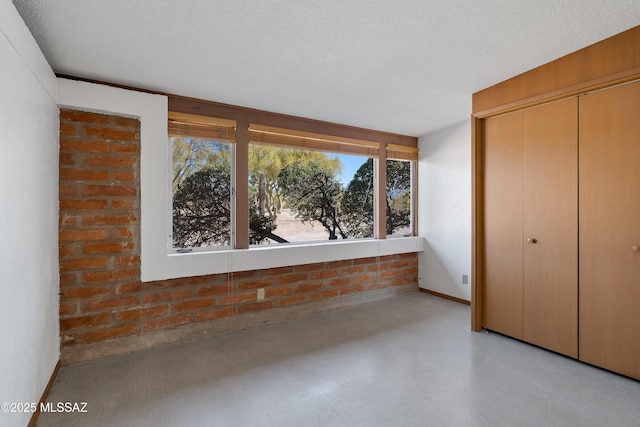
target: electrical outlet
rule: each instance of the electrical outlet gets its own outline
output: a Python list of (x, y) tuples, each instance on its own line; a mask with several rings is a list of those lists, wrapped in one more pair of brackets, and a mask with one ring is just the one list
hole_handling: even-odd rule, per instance
[(462, 276), (462, 284), (469, 284), (468, 275), (464, 274)]
[(258, 289), (257, 290), (257, 301), (264, 300), (265, 296), (265, 290), (264, 288), (260, 288)]

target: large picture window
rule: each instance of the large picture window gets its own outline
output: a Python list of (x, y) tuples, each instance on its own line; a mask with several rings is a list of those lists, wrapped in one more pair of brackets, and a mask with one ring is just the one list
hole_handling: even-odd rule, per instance
[[(188, 114), (169, 112), (171, 218), (171, 252), (187, 252), (293, 243), (380, 238), (413, 235), (413, 198), (412, 180), (417, 151), (415, 147), (388, 144), (248, 123), (243, 124), (246, 128), (236, 130), (236, 121)], [(242, 171), (237, 177), (234, 170)]]
[(316, 150), (309, 150), (252, 143), (249, 147), (249, 184), (250, 244), (265, 244), (346, 239), (373, 237), (373, 183), (372, 158), (348, 154), (339, 154)]
[(232, 162), (234, 135), (234, 122), (171, 113), (169, 125), (169, 141), (171, 160), (172, 228), (171, 232), (173, 249), (179, 251), (189, 251), (198, 248), (227, 247), (232, 246)]

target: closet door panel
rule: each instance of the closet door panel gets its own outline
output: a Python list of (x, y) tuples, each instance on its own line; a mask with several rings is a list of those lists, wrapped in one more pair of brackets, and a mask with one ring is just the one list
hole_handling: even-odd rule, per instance
[(574, 358), (578, 356), (578, 153), (578, 98), (570, 98), (524, 110), (524, 277), (523, 281), (524, 303), (523, 311), (524, 325), (524, 340)]
[(640, 145), (640, 83), (634, 83), (586, 95), (580, 98), (580, 317), (579, 353), (581, 360), (640, 380), (640, 247)]
[(523, 339), (522, 314), (523, 300), (522, 277), (523, 260), (522, 255), (523, 208), (522, 201), (523, 169), (522, 111), (486, 119), (483, 126), (484, 156), (484, 228), (483, 236), (485, 257), (484, 262), (485, 271), (483, 299), (483, 327), (517, 338)]

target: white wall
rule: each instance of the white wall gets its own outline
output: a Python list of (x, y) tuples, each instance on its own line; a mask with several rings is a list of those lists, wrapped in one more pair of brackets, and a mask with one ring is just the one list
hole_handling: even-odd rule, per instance
[[(57, 237), (58, 217), (58, 111), (56, 103), (56, 83), (54, 74), (10, 0), (0, 0), (0, 183), (0, 303), (0, 402), (38, 402), (59, 358), (58, 296), (59, 286)], [(30, 413), (0, 413), (0, 426), (25, 426), (31, 417)]]
[[(419, 235), (425, 238), (425, 250), (419, 256), (419, 287), (466, 300), (470, 300), (471, 294), (471, 139), (470, 119), (419, 138), (419, 164), (418, 168), (419, 214), (418, 223)], [(469, 275), (469, 284), (462, 284), (462, 274)]]

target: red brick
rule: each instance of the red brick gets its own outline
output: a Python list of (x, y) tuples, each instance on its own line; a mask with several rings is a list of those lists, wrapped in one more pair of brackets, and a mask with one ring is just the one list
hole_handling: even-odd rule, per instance
[(265, 293), (267, 298), (270, 298), (274, 296), (292, 294), (294, 289), (290, 286), (275, 286), (273, 287), (267, 288)]
[(107, 230), (101, 229), (91, 229), (83, 230), (71, 229), (69, 230), (61, 230), (59, 233), (59, 239), (61, 242), (74, 241), (82, 241), (89, 240), (93, 241), (98, 240), (102, 240), (107, 238), (108, 234)]
[(376, 264), (368, 266), (367, 270), (371, 272), (378, 271), (388, 270), (389, 268), (389, 263), (379, 263), (381, 264)]
[(84, 214), (86, 215), (82, 215), (82, 225), (122, 225), (135, 223), (137, 222), (137, 218), (135, 214), (106, 215)]
[(131, 210), (137, 207), (137, 202), (136, 200), (124, 199), (123, 200), (117, 199), (113, 199), (111, 202), (112, 209), (123, 210)]
[(210, 286), (202, 286), (195, 290), (195, 296), (205, 296), (221, 294), (227, 293), (230, 289), (228, 285), (214, 285)]
[(99, 311), (104, 310), (110, 310), (120, 308), (133, 306), (138, 305), (138, 298), (131, 296), (126, 297), (112, 298), (107, 299), (95, 300), (91, 300), (84, 302), (82, 309), (83, 312)]
[(82, 254), (109, 253), (117, 253), (129, 251), (134, 248), (134, 244), (131, 242), (121, 242), (117, 243), (105, 242), (98, 243), (84, 243), (82, 246)]
[(360, 285), (356, 285), (344, 287), (340, 289), (340, 294), (342, 295), (354, 293), (362, 292), (366, 289), (364, 284), (358, 284)]
[(295, 266), (294, 269), (297, 272), (310, 272), (314, 271), (323, 270), (324, 268), (324, 264), (320, 263), (315, 263), (313, 264), (307, 264)]
[(72, 345), (76, 343), (77, 339), (76, 335), (72, 334), (61, 334), (60, 341), (62, 346), (67, 346)]
[(62, 151), (59, 155), (59, 164), (62, 165), (74, 165), (75, 163), (74, 158), (74, 154), (72, 153), (62, 153)]
[(144, 308), (138, 308), (130, 310), (127, 310), (116, 313), (115, 317), (116, 321), (134, 321), (144, 319), (152, 318), (162, 316), (168, 314), (168, 305), (162, 305), (158, 306)]
[(87, 272), (83, 274), (83, 282), (87, 283), (100, 282), (106, 282), (119, 280), (126, 279), (135, 279), (139, 278), (139, 273), (138, 269), (126, 269), (124, 270), (113, 270), (98, 272)]
[(122, 283), (117, 285), (115, 291), (116, 294), (127, 294), (141, 292), (143, 287), (141, 282), (131, 282), (129, 283)]
[(138, 119), (122, 117), (113, 117), (113, 121), (117, 126), (124, 127), (135, 128), (139, 127), (140, 123)]
[(109, 122), (109, 116), (103, 114), (66, 109), (60, 109), (60, 116), (61, 120), (73, 121), (74, 122), (95, 123), (104, 124)]
[(284, 275), (276, 277), (276, 284), (286, 284), (304, 281), (308, 279), (308, 274), (306, 273), (295, 273), (293, 274)]
[(330, 286), (341, 287), (350, 284), (350, 278), (342, 278), (338, 279), (335, 279), (328, 282), (329, 287)]
[(103, 268), (108, 265), (109, 259), (107, 258), (78, 258), (74, 259), (68, 259), (59, 261), (60, 271), (62, 272), (80, 270), (88, 269)]
[(285, 306), (294, 304), (308, 301), (310, 296), (306, 295), (295, 295), (293, 296), (286, 297), (278, 299), (278, 306)]
[(89, 166), (105, 167), (126, 168), (132, 168), (136, 163), (137, 158), (133, 157), (117, 157), (106, 155), (102, 156), (86, 156), (83, 160), (83, 164)]
[(66, 288), (61, 291), (61, 300), (76, 299), (84, 299), (102, 296), (111, 295), (111, 288), (104, 286), (83, 286), (81, 287)]
[(237, 314), (237, 308), (234, 306), (227, 306), (229, 307), (218, 308), (211, 310), (201, 311), (194, 314), (194, 320), (199, 322), (222, 318), (232, 316)]
[(77, 246), (74, 242), (70, 244), (60, 244), (59, 247), (59, 257), (65, 257), (72, 256), (76, 254)]
[(414, 263), (410, 260), (404, 259), (402, 260), (398, 260), (391, 262), (390, 266), (393, 268), (397, 269), (400, 268), (407, 267), (413, 264)]
[(365, 267), (361, 265), (358, 266), (350, 267), (344, 269), (345, 274), (355, 274), (362, 273), (365, 271)]
[(377, 258), (375, 257), (370, 257), (366, 258), (358, 258), (353, 260), (353, 264), (354, 266), (356, 265), (373, 264), (377, 263)]
[(322, 270), (324, 271), (319, 271), (311, 274), (311, 278), (314, 279), (327, 279), (334, 278), (339, 276), (339, 274), (338, 270)]
[(64, 138), (60, 140), (60, 151), (77, 151), (84, 152), (107, 153), (110, 145), (106, 142), (100, 141), (89, 141), (73, 139), (68, 139)]
[(139, 266), (140, 264), (140, 257), (137, 255), (132, 255), (130, 256), (124, 256), (116, 257), (114, 261), (114, 266), (117, 267), (122, 267)]
[(250, 292), (238, 293), (233, 295), (227, 296), (223, 296), (219, 297), (219, 305), (224, 305), (237, 304), (246, 302), (255, 301), (256, 299), (256, 291)]
[(352, 277), (353, 284), (354, 283), (361, 283), (366, 282), (366, 283), (375, 281), (377, 279), (377, 275), (375, 274), (363, 274), (365, 275), (360, 275)]
[(138, 324), (128, 324), (104, 329), (100, 329), (86, 332), (82, 334), (82, 341), (87, 343), (101, 341), (135, 334), (139, 329)]
[(77, 313), (77, 303), (74, 301), (61, 301), (59, 305), (59, 314), (60, 316), (64, 316), (73, 314)]
[(107, 181), (109, 178), (109, 174), (107, 170), (83, 170), (65, 168), (61, 168), (59, 172), (60, 180), (63, 181), (69, 180), (74, 181)]
[(237, 284), (237, 289), (242, 290), (256, 289), (261, 288), (265, 288), (269, 287), (273, 285), (274, 279), (272, 278), (262, 278), (260, 279), (246, 282)]
[(95, 199), (91, 200), (76, 200), (64, 199), (59, 201), (59, 208), (61, 211), (68, 210), (100, 210), (105, 208), (107, 204), (106, 200)]
[(246, 312), (264, 310), (273, 308), (273, 302), (271, 301), (260, 301), (262, 302), (258, 302), (249, 304), (243, 304), (238, 306), (238, 314), (244, 313)]
[(115, 153), (122, 154), (137, 154), (139, 151), (139, 145), (135, 144), (114, 144), (113, 146), (113, 150)]
[(179, 312), (192, 311), (205, 308), (211, 307), (213, 304), (213, 299), (209, 298), (205, 299), (202, 299), (186, 301), (178, 303), (172, 305), (173, 312)]
[(232, 272), (231, 275), (233, 280), (239, 280), (251, 278), (259, 274), (260, 274), (261, 270), (250, 270), (248, 271)]
[(147, 282), (141, 283), (143, 292), (144, 291), (156, 291), (161, 289), (165, 289), (169, 286), (168, 285), (167, 281), (162, 280), (160, 281)]
[(113, 229), (112, 232), (114, 238), (132, 238), (134, 235), (134, 231), (128, 228), (120, 228), (118, 229)]
[(76, 190), (75, 186), (71, 185), (60, 185), (59, 188), (59, 196), (62, 197), (66, 197), (75, 196), (76, 194)]
[(86, 135), (92, 137), (109, 140), (134, 141), (138, 139), (136, 130), (119, 130), (107, 127), (100, 127), (84, 126), (83, 128)]
[(84, 185), (81, 193), (85, 196), (105, 196), (128, 197), (137, 196), (137, 188), (133, 186), (107, 185)]
[(74, 124), (70, 123), (60, 123), (60, 127), (59, 130), (61, 135), (65, 135), (70, 136), (75, 134), (75, 128)]
[(409, 277), (416, 276), (418, 272), (418, 271), (417, 267), (414, 267), (410, 268), (402, 269), (399, 274), (405, 277)]
[(273, 268), (265, 270), (264, 273), (267, 275), (272, 275), (270, 276), (277, 275), (282, 275), (291, 273), (294, 271), (294, 267), (282, 267), (278, 268)]
[(187, 314), (185, 315), (175, 316), (167, 318), (163, 318), (150, 320), (145, 322), (143, 326), (143, 332), (147, 332), (160, 329), (165, 329), (177, 326), (186, 324), (191, 322), (191, 315)]
[(389, 271), (384, 271), (378, 274), (380, 279), (393, 278), (398, 276), (399, 275), (399, 271), (397, 270), (387, 270)]
[(88, 328), (92, 327), (105, 325), (111, 321), (111, 313), (104, 313), (102, 314), (85, 316), (68, 318), (60, 320), (60, 330), (65, 331), (71, 329), (84, 328)]
[(339, 295), (339, 290), (337, 289), (331, 289), (312, 294), (311, 297), (313, 300), (320, 299), (335, 297)]
[(322, 287), (322, 283), (310, 283), (306, 284), (302, 284), (298, 285), (295, 291), (296, 293), (300, 293), (314, 291), (320, 290)]
[(59, 216), (59, 225), (62, 226), (72, 226), (76, 224), (76, 218), (75, 214), (61, 213)]
[(191, 291), (186, 289), (182, 290), (165, 291), (144, 295), (142, 298), (142, 303), (145, 304), (160, 302), (172, 301), (181, 300), (191, 297)]
[(342, 260), (340, 261), (334, 261), (327, 264), (326, 269), (329, 270), (335, 270), (344, 267), (348, 267), (352, 266), (353, 262), (352, 260)]
[(76, 284), (77, 279), (77, 275), (74, 273), (70, 274), (61, 274), (60, 277), (60, 286), (63, 287), (74, 285)]
[(135, 181), (135, 175), (133, 172), (125, 171), (113, 171), (113, 180), (116, 181), (127, 182), (131, 182)]

